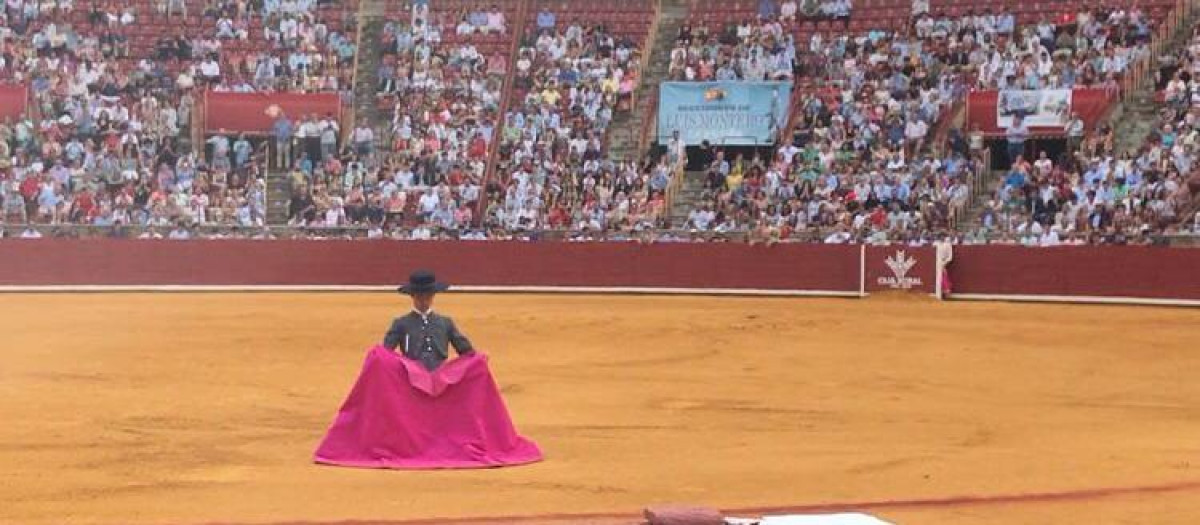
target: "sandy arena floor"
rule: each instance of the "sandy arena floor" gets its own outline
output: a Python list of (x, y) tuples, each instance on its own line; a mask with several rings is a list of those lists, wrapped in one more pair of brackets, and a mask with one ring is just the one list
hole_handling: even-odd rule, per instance
[(950, 303), (904, 298), (857, 300), (511, 295), (446, 295), (438, 303), (487, 352), (521, 432), (541, 443), (548, 461), (528, 467), (482, 471), (436, 472), (371, 471), (314, 466), (309, 456), (342, 401), (369, 345), (379, 340), (391, 316), (408, 308), (401, 297), (385, 294), (66, 294), (0, 296), (0, 523), (187, 524), (430, 518), (599, 513), (594, 522), (625, 522), (647, 502), (699, 502), (727, 508), (858, 507), (901, 524), (1050, 523), (1200, 524), (1200, 311), (1182, 309)]

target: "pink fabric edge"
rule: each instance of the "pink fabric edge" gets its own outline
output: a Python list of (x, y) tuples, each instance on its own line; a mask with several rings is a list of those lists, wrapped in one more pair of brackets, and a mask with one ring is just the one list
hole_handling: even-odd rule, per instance
[(313, 462), (317, 464), (355, 468), (370, 469), (405, 470), (463, 470), (500, 468), (510, 466), (526, 465), (541, 462), (544, 458), (539, 453), (536, 457), (524, 458), (494, 463), (466, 462), (443, 462), (439, 463), (427, 461), (379, 461), (373, 462), (345, 461), (331, 460), (314, 455)]
[(441, 369), (433, 372), (428, 371), (417, 361), (378, 345), (370, 351), (379, 354), (385, 359), (397, 359), (407, 371), (410, 385), (430, 396), (437, 397), (448, 387), (459, 383), (465, 378), (471, 363), (477, 360), (487, 362), (487, 355), (477, 350), (466, 356), (460, 356), (447, 362)]

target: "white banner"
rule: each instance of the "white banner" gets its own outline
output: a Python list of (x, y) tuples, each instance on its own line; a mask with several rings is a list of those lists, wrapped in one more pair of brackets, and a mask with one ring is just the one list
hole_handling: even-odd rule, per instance
[(997, 127), (1008, 128), (1016, 115), (1024, 115), (1024, 123), (1030, 127), (1064, 127), (1068, 122), (1071, 111), (1072, 89), (1058, 89), (1054, 90), (1000, 90), (998, 94), (997, 106)]

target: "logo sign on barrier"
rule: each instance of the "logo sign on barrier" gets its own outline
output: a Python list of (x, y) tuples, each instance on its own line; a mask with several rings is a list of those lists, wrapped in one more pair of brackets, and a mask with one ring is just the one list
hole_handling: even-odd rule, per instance
[(882, 276), (877, 279), (877, 285), (884, 286), (894, 289), (909, 289), (922, 286), (922, 279), (918, 276), (909, 276), (909, 271), (913, 269), (918, 263), (917, 259), (907, 255), (905, 250), (897, 250), (894, 255), (885, 259), (885, 263), (892, 273), (892, 276)]
[(786, 126), (792, 86), (791, 82), (664, 82), (660, 86), (657, 134), (660, 142), (666, 142), (676, 130), (687, 145), (699, 145), (704, 139), (715, 145), (733, 145), (748, 146), (773, 144), (779, 130)]
[(884, 291), (893, 290), (929, 293), (934, 292), (936, 267), (933, 247), (924, 246), (920, 247), (904, 246), (868, 246), (866, 256), (866, 286), (869, 291)]
[(1072, 101), (1072, 89), (1058, 89), (1054, 90), (999, 90), (997, 105), (997, 127), (1006, 128), (1011, 126), (1015, 116), (1020, 115), (1024, 117), (1024, 123), (1031, 127), (1061, 127), (1066, 125), (1070, 116)]

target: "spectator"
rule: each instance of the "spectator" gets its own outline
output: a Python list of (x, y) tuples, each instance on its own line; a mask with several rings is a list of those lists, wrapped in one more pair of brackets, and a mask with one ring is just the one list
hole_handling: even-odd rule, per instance
[(539, 31), (546, 30), (550, 30), (554, 28), (556, 24), (556, 15), (546, 7), (543, 7), (538, 13), (536, 21), (537, 27)]
[(1005, 133), (1007, 145), (1007, 152), (1008, 158), (1011, 164), (1016, 164), (1024, 153), (1025, 149), (1025, 143), (1029, 135), (1029, 130), (1022, 115), (1013, 116), (1011, 125), (1007, 128)]
[(275, 149), (275, 154), (276, 166), (287, 169), (291, 167), (292, 155), (292, 147), (293, 125), (291, 121), (286, 114), (281, 112), (273, 124), (273, 133)]

